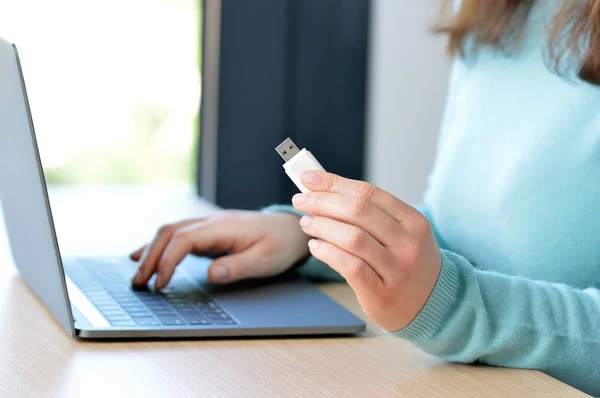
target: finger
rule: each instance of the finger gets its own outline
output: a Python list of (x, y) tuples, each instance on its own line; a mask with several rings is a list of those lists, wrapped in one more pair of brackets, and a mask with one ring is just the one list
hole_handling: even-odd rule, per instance
[(330, 173), (319, 171), (309, 171), (302, 174), (302, 183), (309, 189), (314, 192), (328, 192), (337, 193), (364, 198), (372, 202), (392, 217), (399, 222), (413, 214), (416, 210), (412, 207), (389, 193), (373, 185), (363, 181), (349, 179)]
[(138, 261), (141, 257), (143, 253), (143, 252), (147, 245), (144, 245), (135, 251), (131, 253), (129, 257), (134, 261)]
[(234, 282), (245, 279), (272, 276), (264, 274), (264, 268), (260, 267), (260, 260), (263, 256), (262, 249), (259, 245), (252, 245), (249, 249), (242, 252), (231, 254), (220, 258), (214, 261), (209, 268), (208, 274), (210, 282), (214, 284), (225, 284)]
[(173, 233), (184, 226), (199, 222), (202, 219), (196, 219), (194, 220), (188, 220), (173, 224), (166, 225), (160, 228), (151, 244), (147, 245), (144, 250), (139, 261), (139, 266), (138, 271), (134, 277), (133, 284), (138, 286), (145, 285), (155, 272), (158, 262), (163, 251), (171, 238)]
[(304, 213), (330, 218), (349, 224), (356, 226), (364, 230), (385, 246), (388, 247), (397, 242), (394, 241), (401, 232), (401, 227), (398, 222), (380, 208), (376, 206), (368, 200), (360, 197), (327, 192), (315, 192), (304, 194), (298, 194), (293, 197), (293, 203), (295, 208)]
[(177, 265), (191, 252), (218, 251), (224, 251), (232, 249), (238, 240), (238, 232), (239, 228), (236, 228), (236, 221), (232, 220), (223, 220), (219, 222), (209, 223), (200, 223), (189, 225), (178, 230), (173, 233), (170, 240), (166, 244), (158, 263), (156, 270), (157, 276), (156, 283), (156, 287), (161, 288), (167, 285), (172, 276)]
[(372, 268), (367, 265), (363, 260), (353, 255), (330, 243), (314, 239), (309, 242), (309, 248), (312, 255), (316, 258), (327, 264), (345, 278), (348, 283), (352, 288), (356, 292), (357, 296), (366, 297), (372, 296), (374, 292), (381, 291), (382, 281)]
[(329, 218), (314, 216), (305, 216), (301, 219), (300, 224), (304, 232), (308, 235), (330, 243), (355, 256), (361, 259), (377, 273), (382, 279), (385, 274), (390, 272), (386, 269), (389, 262), (389, 255), (386, 249), (368, 233), (358, 227), (340, 222)]

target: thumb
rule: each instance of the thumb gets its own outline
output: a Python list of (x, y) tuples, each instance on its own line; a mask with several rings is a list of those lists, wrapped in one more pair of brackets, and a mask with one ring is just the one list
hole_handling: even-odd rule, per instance
[(242, 252), (231, 254), (217, 259), (210, 265), (208, 273), (210, 282), (216, 284), (225, 284), (235, 282), (244, 279), (252, 278), (260, 276), (259, 273), (258, 260), (261, 256), (262, 252), (259, 245), (254, 245)]

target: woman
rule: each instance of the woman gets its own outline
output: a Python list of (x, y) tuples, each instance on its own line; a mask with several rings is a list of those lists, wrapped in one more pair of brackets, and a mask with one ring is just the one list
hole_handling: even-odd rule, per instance
[(178, 262), (190, 251), (229, 250), (232, 254), (215, 261), (208, 272), (213, 283), (226, 283), (245, 278), (277, 275), (311, 253), (312, 257), (300, 269), (315, 276), (343, 277), (353, 288), (365, 313), (379, 326), (428, 352), (452, 361), (484, 363), (509, 367), (539, 369), (590, 394), (600, 395), (600, 127), (600, 0), (501, 0), (464, 0), (439, 30), (449, 35), (449, 48), (456, 57), (437, 157), (423, 206), (416, 209), (376, 187), (323, 172), (306, 172), (302, 181), (313, 193), (293, 197), (293, 208), (279, 205), (260, 212), (225, 212), (207, 219), (189, 220), (162, 228), (151, 244), (131, 255), (141, 265), (133, 283), (144, 285), (155, 272), (158, 287), (166, 286)]

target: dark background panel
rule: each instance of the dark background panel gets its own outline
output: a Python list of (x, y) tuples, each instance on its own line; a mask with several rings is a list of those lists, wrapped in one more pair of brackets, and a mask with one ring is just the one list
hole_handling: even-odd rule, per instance
[(287, 21), (289, 13), (288, 1), (260, 0), (223, 0), (222, 5), (218, 145), (217, 168), (217, 204), (227, 208), (255, 208), (273, 200), (273, 193), (281, 183), (281, 165), (273, 149), (279, 142), (286, 125), (286, 67)]
[[(282, 161), (273, 149), (289, 135), (299, 146), (312, 151), (327, 170), (352, 178), (364, 178), (364, 161), (367, 55), (369, 8), (369, 0), (222, 0), (218, 132), (215, 203), (226, 208), (256, 209), (272, 203), (288, 203), (297, 190), (282, 170)], [(201, 162), (199, 162), (198, 178), (202, 178)]]
[[(364, 179), (364, 161), (367, 53), (368, 21), (368, 2), (361, 0), (305, 0), (293, 2), (296, 20), (295, 53), (296, 66), (292, 80), (293, 88), (290, 92), (294, 99), (294, 107), (291, 111), (294, 117), (294, 135), (298, 141), (298, 145), (305, 146), (313, 152), (325, 169), (351, 178)], [(292, 192), (288, 190), (283, 192), (284, 197), (289, 197)], [(292, 187), (293, 193), (297, 189)]]

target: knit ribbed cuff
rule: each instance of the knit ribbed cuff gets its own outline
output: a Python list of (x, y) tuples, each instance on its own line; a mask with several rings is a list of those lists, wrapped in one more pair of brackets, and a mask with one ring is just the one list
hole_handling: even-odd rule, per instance
[(429, 341), (439, 329), (444, 320), (448, 317), (451, 310), (454, 307), (460, 287), (460, 281), (456, 263), (453, 259), (453, 253), (442, 250), (442, 264), (441, 271), (433, 291), (427, 302), (415, 319), (406, 327), (399, 331), (391, 333), (393, 335), (415, 343), (421, 343)]

